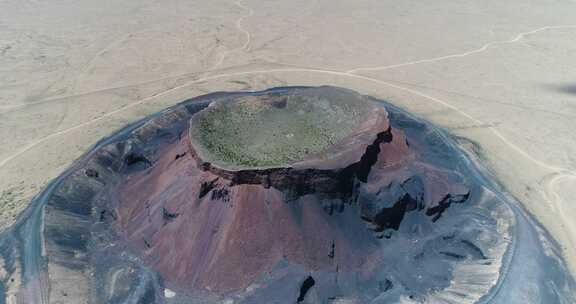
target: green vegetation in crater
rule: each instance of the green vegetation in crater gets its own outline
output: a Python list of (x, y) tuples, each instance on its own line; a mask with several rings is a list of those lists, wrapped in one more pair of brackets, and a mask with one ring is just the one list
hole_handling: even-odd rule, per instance
[(350, 100), (340, 95), (333, 96), (329, 99), (318, 96), (303, 96), (299, 95), (277, 96), (250, 96), (236, 101), (222, 103), (201, 113), (196, 119), (190, 132), (198, 148), (206, 160), (216, 164), (236, 168), (259, 167), (259, 168), (280, 166), (301, 160), (308, 154), (321, 152), (350, 133), (370, 111), (364, 100), (354, 94)]

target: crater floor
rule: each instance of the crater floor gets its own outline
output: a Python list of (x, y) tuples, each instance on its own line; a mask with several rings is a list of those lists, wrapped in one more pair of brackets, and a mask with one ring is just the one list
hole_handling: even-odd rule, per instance
[(361, 122), (367, 127), (385, 119), (377, 117), (383, 113), (359, 94), (344, 90), (327, 90), (320, 88), (307, 90), (297, 94), (271, 94), (265, 97), (257, 96), (245, 96), (232, 103), (213, 103), (210, 108), (194, 116), (190, 131), (195, 148), (207, 162), (215, 163), (222, 167), (244, 168), (249, 167), (279, 167), (300, 161), (307, 155), (321, 153), (329, 146), (336, 144), (355, 130), (362, 127)]

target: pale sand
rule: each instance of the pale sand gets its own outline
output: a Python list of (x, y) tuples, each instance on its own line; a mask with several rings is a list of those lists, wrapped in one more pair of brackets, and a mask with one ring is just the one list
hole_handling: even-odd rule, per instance
[(0, 5), (0, 202), (1, 226), (9, 225), (34, 194), (97, 140), (128, 123), (187, 98), (218, 90), (254, 90), (283, 85), (337, 85), (388, 100), (479, 144), (485, 165), (507, 190), (524, 204), (561, 244), (572, 271), (576, 269), (576, 91), (576, 2), (546, 0), (528, 4), (524, 1), (455, 1), (435, 2), (361, 0), (357, 1), (206, 1), (183, 1), (159, 2), (138, 0), (118, 1), (62, 1), (1, 0)]

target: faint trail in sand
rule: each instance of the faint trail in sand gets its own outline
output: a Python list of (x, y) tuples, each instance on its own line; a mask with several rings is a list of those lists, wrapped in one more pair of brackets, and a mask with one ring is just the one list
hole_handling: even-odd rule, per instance
[[(78, 70), (76, 78), (73, 82), (72, 87), (72, 91), (75, 91), (79, 81), (79, 77), (86, 74), (89, 70), (93, 68), (95, 62), (100, 58), (124, 42), (139, 34), (156, 30), (153, 28), (121, 35), (114, 39), (89, 59), (85, 65)], [(240, 17), (235, 23), (237, 29), (245, 35), (245, 40), (241, 47), (225, 51), (219, 60), (210, 70), (216, 70), (230, 54), (240, 51), (248, 51), (252, 42), (252, 36), (250, 32), (244, 29), (242, 23), (245, 19), (254, 15), (254, 10), (242, 4), (240, 0), (234, 2), (235, 5), (247, 11), (248, 13)], [(56, 101), (74, 97), (87, 95), (98, 92), (102, 92), (117, 89), (124, 88), (128, 86), (122, 86), (120, 87), (114, 87), (62, 96), (54, 98), (49, 98), (27, 103), (26, 104), (10, 106), (4, 109), (0, 109), (0, 114), (3, 114), (15, 111), (26, 107), (51, 101)], [(140, 85), (154, 82), (162, 80), (167, 80), (190, 75), (198, 73), (185, 73), (187, 74), (171, 76), (143, 83), (138, 83), (130, 85), (130, 87), (134, 87)]]
[(242, 22), (246, 19), (254, 15), (254, 10), (242, 4), (240, 0), (238, 0), (233, 3), (240, 8), (247, 11), (248, 13), (242, 16), (237, 20), (235, 24), (238, 31), (242, 32), (245, 37), (245, 40), (242, 46), (234, 49), (225, 51), (220, 58), (218, 62), (214, 65), (213, 70), (219, 67), (229, 55), (235, 52), (242, 51), (248, 51), (251, 43), (252, 39), (251, 33), (243, 28)]
[(248, 14), (242, 17), (237, 20), (236, 25), (238, 29), (239, 30), (245, 34), (246, 40), (242, 47), (241, 46), (240, 50), (248, 51), (252, 40), (251, 33), (243, 28), (242, 23), (243, 20), (254, 15), (254, 10), (242, 4), (240, 0), (239, 0), (235, 2), (236, 5), (248, 11)]
[(571, 243), (564, 247), (572, 249), (576, 243), (576, 239), (571, 232), (576, 231), (576, 225), (573, 219), (568, 216), (574, 215), (570, 210), (566, 210), (567, 204), (571, 203), (563, 200), (559, 193), (560, 189), (555, 189), (556, 185), (562, 180), (569, 179), (573, 181), (574, 186), (576, 186), (576, 174), (573, 172), (557, 172), (549, 175), (540, 183), (544, 191), (544, 197), (549, 202), (555, 217), (559, 218), (563, 225), (567, 226), (564, 232), (568, 232), (567, 237)]
[(103, 56), (122, 43), (129, 39), (132, 35), (132, 33), (128, 33), (120, 36), (114, 39), (106, 45), (99, 51), (87, 61), (87, 62), (76, 74), (75, 80), (73, 81), (72, 88), (72, 92), (76, 91), (77, 85), (80, 80), (79, 78), (88, 72), (93, 68), (94, 64), (99, 58)]
[[(72, 84), (72, 92), (75, 92), (80, 81), (82, 77), (89, 73), (93, 69), (95, 64), (98, 60), (118, 47), (139, 35), (150, 32), (158, 31), (166, 27), (171, 27), (178, 23), (178, 21), (174, 21), (166, 24), (162, 24), (139, 30), (126, 33), (127, 34), (118, 35), (102, 48), (87, 61), (84, 65), (79, 68), (74, 80)], [(74, 94), (76, 95), (71, 95), (60, 97), (57, 99), (71, 97), (80, 94)], [(27, 104), (33, 104), (51, 100), (49, 99), (46, 100), (42, 100), (32, 103)]]
[(483, 52), (489, 49), (490, 47), (501, 44), (508, 44), (517, 42), (521, 40), (528, 35), (529, 35), (552, 29), (561, 29), (576, 28), (576, 25), (559, 25), (557, 26), (545, 26), (540, 28), (525, 32), (520, 33), (513, 38), (508, 40), (495, 41), (485, 44), (480, 48), (461, 53), (454, 54), (438, 57), (413, 61), (402, 63), (384, 66), (356, 68), (346, 71), (348, 73), (355, 73), (363, 71), (377, 71), (413, 65), (425, 63), (429, 63), (441, 61), (448, 59), (455, 58), (460, 58), (479, 53)]
[[(456, 112), (477, 124), (484, 124), (484, 122), (473, 117), (465, 112), (445, 101), (425, 93), (389, 82), (366, 76), (331, 70), (300, 68), (292, 68), (284, 69), (281, 68), (277, 69), (259, 70), (240, 72), (224, 73), (200, 78), (169, 89), (157, 94), (141, 99), (136, 102), (129, 104), (91, 120), (63, 130), (53, 133), (27, 145), (9, 157), (0, 162), (0, 168), (4, 166), (17, 157), (36, 146), (58, 136), (69, 133), (73, 131), (102, 120), (113, 115), (141, 104), (154, 98), (159, 97), (179, 89), (198, 83), (210, 80), (239, 76), (259, 74), (290, 72), (307, 72), (333, 75), (360, 79), (397, 89), (432, 101), (442, 105)], [(493, 127), (488, 127), (489, 130), (504, 143), (518, 153), (538, 166), (554, 171), (567, 172), (572, 172), (568, 169), (547, 164), (535, 158), (511, 142)]]
[[(342, 72), (348, 74), (353, 74), (360, 71), (377, 70), (383, 70), (406, 66), (432, 62), (453, 58), (464, 57), (485, 50), (493, 45), (517, 42), (527, 35), (533, 34), (551, 29), (576, 28), (576, 25), (562, 25), (558, 26), (546, 26), (527, 32), (521, 33), (511, 40), (491, 42), (478, 49), (460, 54), (456, 54), (433, 58), (425, 59), (414, 61), (385, 66), (370, 67), (360, 68), (356, 68)], [(17, 105), (10, 108), (4, 113), (13, 111), (15, 109), (46, 102), (87, 95), (94, 93), (123, 88), (127, 86), (122, 86), (118, 87), (114, 87), (76, 94), (53, 98), (45, 99), (23, 105)], [(245, 6), (237, 0), (234, 4), (249, 11), (247, 15), (241, 17), (236, 21), (236, 25), (239, 30), (245, 34), (247, 38), (243, 46), (234, 50), (247, 50), (251, 42), (251, 35), (249, 31), (244, 30), (241, 24), (244, 19), (254, 15), (254, 11)], [(129, 35), (125, 35), (123, 38), (115, 40), (97, 54), (91, 61), (99, 57), (114, 45), (129, 37)], [(172, 76), (155, 80), (158, 81), (172, 79), (197, 73), (185, 73), (187, 74)], [(221, 64), (227, 55), (224, 55), (213, 69)], [(155, 81), (149, 81), (145, 83), (139, 83), (129, 86), (135, 86), (155, 82)], [(286, 66), (295, 66), (288, 64), (282, 64)], [(227, 52), (229, 53), (233, 51), (233, 50)]]
[(570, 179), (574, 182), (576, 187), (576, 173), (567, 171), (563, 172), (557, 172), (545, 177), (542, 183), (543, 187), (547, 193), (551, 193), (553, 195), (547, 195), (547, 197), (551, 202), (555, 203), (555, 207), (556, 207), (555, 211), (562, 217), (566, 215), (562, 210), (561, 206), (561, 201), (562, 201), (561, 197), (557, 195), (558, 191), (554, 191), (554, 187), (557, 183), (563, 179)]
[[(361, 69), (355, 69), (347, 71), (340, 71), (315, 68), (279, 68), (275, 69), (259, 70), (218, 74), (199, 78), (174, 87), (124, 106), (91, 120), (63, 130), (53, 133), (27, 145), (15, 153), (0, 162), (0, 169), (20, 155), (40, 144), (58, 136), (69, 133), (73, 131), (102, 120), (125, 110), (139, 105), (154, 98), (159, 97), (179, 89), (198, 83), (210, 80), (239, 76), (288, 72), (301, 72), (316, 73), (360, 79), (397, 89), (424, 98), (442, 105), (456, 112), (477, 124), (481, 125), (485, 123), (443, 100), (419, 91), (375, 78), (356, 74), (353, 72)], [(552, 171), (568, 173), (572, 175), (576, 175), (572, 170), (556, 166), (550, 165), (535, 158), (525, 151), (510, 141), (504, 136), (494, 127), (487, 127), (491, 132), (505, 144), (521, 155), (535, 164), (541, 167)], [(547, 26), (534, 30), (518, 34), (515, 38), (504, 42), (492, 42), (479, 49), (465, 53), (449, 56), (456, 57), (463, 57), (467, 54), (476, 53), (486, 49), (491, 45), (502, 43), (509, 43), (517, 41), (528, 35), (550, 29), (571, 28), (576, 28), (576, 26)], [(247, 8), (237, 1), (236, 4), (241, 7), (248, 9), (249, 13), (245, 17), (253, 14), (252, 10)], [(421, 62), (428, 62), (442, 60), (437, 58), (418, 61)], [(247, 48), (250, 43), (250, 39), (247, 40), (241, 48)], [(399, 66), (416, 64), (417, 62), (394, 65)], [(242, 17), (237, 21), (237, 25), (241, 26)], [(247, 38), (250, 38), (250, 33), (246, 31)], [(383, 67), (375, 67), (374, 69), (380, 69)], [(439, 58), (446, 58), (446, 56)]]

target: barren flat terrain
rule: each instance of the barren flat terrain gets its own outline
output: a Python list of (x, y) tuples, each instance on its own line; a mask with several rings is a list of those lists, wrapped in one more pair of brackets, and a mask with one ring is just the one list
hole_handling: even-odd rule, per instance
[(445, 128), (455, 135), (471, 140), (485, 167), (501, 184), (503, 189), (520, 201), (560, 243), (571, 269), (576, 272), (576, 132), (576, 17), (576, 1), (382, 1), (370, 0), (348, 1), (253, 1), (158, 1), (138, 0), (116, 1), (70, 1), (0, 0), (0, 210), (2, 228), (8, 226), (38, 191), (99, 139), (124, 125), (188, 98), (214, 91), (258, 90), (271, 87), (293, 85), (337, 85), (386, 100)]

